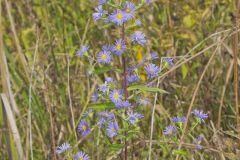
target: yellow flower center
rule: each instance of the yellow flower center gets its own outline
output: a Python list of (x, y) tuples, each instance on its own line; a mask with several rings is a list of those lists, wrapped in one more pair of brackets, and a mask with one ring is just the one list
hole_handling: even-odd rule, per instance
[(199, 139), (197, 143), (200, 145), (201, 143), (201, 141)]
[(146, 58), (147, 60), (151, 60), (151, 56), (147, 56)]
[(168, 134), (171, 135), (172, 134), (172, 130), (168, 130)]
[(103, 54), (102, 56), (102, 60), (106, 60), (107, 57), (106, 54)]
[(121, 50), (121, 44), (117, 44), (117, 47), (116, 45), (117, 50)]
[(115, 93), (114, 96), (115, 99), (119, 99), (119, 94), (117, 93)]
[(113, 128), (112, 127), (112, 132), (116, 132), (117, 131)]
[(118, 20), (122, 20), (123, 16), (122, 18), (122, 14), (118, 13), (116, 16)]
[(84, 160), (82, 156), (79, 160)]
[(82, 128), (84, 131), (88, 128), (84, 125), (83, 124)]
[(127, 13), (130, 13), (131, 10), (128, 8), (126, 10)]

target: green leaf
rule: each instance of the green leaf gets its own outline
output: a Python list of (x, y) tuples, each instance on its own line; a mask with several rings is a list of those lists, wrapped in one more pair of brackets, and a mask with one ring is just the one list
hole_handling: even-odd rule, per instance
[(183, 150), (179, 149), (181, 150), (174, 150), (173, 153), (175, 155), (181, 155), (186, 156), (187, 155), (187, 151)]
[(157, 92), (164, 93), (168, 93), (168, 92), (162, 89), (158, 88), (151, 88), (144, 85), (132, 85), (134, 86), (129, 86), (128, 89), (128, 91), (137, 90), (149, 92)]
[(182, 78), (185, 79), (188, 73), (188, 69), (186, 65), (184, 64), (181, 66)]
[(117, 151), (123, 148), (124, 145), (122, 144), (110, 144), (108, 147), (113, 151)]
[(93, 72), (95, 74), (100, 74), (108, 72), (112, 70), (112, 67), (108, 67), (110, 66), (106, 67), (103, 67), (95, 68)]
[(101, 110), (99, 111), (103, 110), (106, 110), (115, 108), (115, 107), (114, 103), (110, 102), (106, 102), (104, 103), (93, 104), (88, 107), (95, 110)]

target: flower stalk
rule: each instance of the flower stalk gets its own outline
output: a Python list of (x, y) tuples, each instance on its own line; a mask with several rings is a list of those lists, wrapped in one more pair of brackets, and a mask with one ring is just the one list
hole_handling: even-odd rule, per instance
[[(124, 77), (123, 81), (124, 97), (126, 101), (128, 97), (127, 82), (127, 59), (124, 54), (122, 57), (123, 76)], [(124, 156), (125, 158), (123, 159), (127, 160), (128, 153), (127, 148), (128, 147), (127, 140), (127, 131), (125, 131), (125, 143)], [(125, 27), (123, 23), (122, 28), (122, 33), (121, 37), (124, 42), (125, 34)], [(125, 110), (125, 114), (127, 114), (126, 112)]]

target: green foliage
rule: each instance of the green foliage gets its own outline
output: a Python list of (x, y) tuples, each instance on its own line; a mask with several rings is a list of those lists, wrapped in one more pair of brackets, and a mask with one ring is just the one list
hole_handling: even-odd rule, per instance
[(93, 104), (89, 106), (89, 108), (99, 111), (109, 110), (115, 108), (115, 107), (114, 103), (110, 102), (104, 102), (106, 103)]
[(128, 91), (137, 90), (139, 90), (143, 92), (155, 92), (164, 93), (168, 93), (168, 92), (159, 88), (153, 88), (155, 87), (151, 88), (153, 87), (148, 87), (144, 85), (133, 85), (128, 87)]

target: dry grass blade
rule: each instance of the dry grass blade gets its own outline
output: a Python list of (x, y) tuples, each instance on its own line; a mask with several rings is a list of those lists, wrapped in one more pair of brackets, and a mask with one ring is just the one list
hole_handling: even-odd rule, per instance
[(29, 82), (29, 74), (28, 65), (25, 57), (22, 50), (18, 37), (15, 27), (15, 25), (13, 17), (11, 13), (11, 4), (7, 1), (9, 0), (5, 0), (5, 3), (8, 16), (9, 22), (10, 20), (11, 29), (13, 33), (15, 42), (17, 49), (18, 56), (20, 57), (21, 63), (23, 67), (24, 71), (26, 74), (26, 76), (25, 76)]
[(10, 124), (11, 130), (13, 134), (13, 137), (15, 142), (19, 157), (19, 159), (23, 160), (24, 158), (23, 150), (20, 137), (19, 132), (17, 127), (15, 118), (10, 106), (7, 96), (5, 94), (1, 94), (1, 98), (3, 102), (4, 106), (7, 116), (8, 120)]
[(68, 87), (67, 86), (68, 93), (69, 105), (71, 116), (73, 130), (75, 138), (77, 139), (77, 135), (75, 131), (76, 127), (76, 124), (74, 118), (75, 117), (74, 114), (72, 102), (71, 92), (70, 81), (70, 55), (68, 55), (67, 58), (67, 71), (68, 79), (67, 77)]
[[(240, 117), (239, 113), (238, 98), (238, 63), (237, 65), (238, 55), (239, 50), (238, 43), (239, 40), (238, 35), (240, 33), (236, 32), (233, 37), (233, 52), (234, 72), (234, 89), (235, 103), (236, 119), (238, 136), (240, 137)], [(240, 0), (237, 0), (238, 3), (236, 8), (237, 8), (235, 15), (234, 22), (236, 26), (239, 26), (239, 22), (238, 22), (240, 18)]]
[(222, 110), (224, 99), (225, 94), (227, 86), (228, 83), (232, 72), (233, 66), (233, 59), (230, 63), (230, 65), (227, 72), (226, 76), (225, 83), (222, 90), (220, 102), (220, 105), (218, 113), (218, 118), (217, 127), (218, 131), (220, 129), (221, 121), (221, 116)]
[[(231, 48), (225, 43), (223, 43), (222, 46), (225, 47), (228, 52), (226, 53), (228, 53), (232, 56), (230, 57), (233, 57), (233, 52)], [(240, 59), (238, 57), (237, 62), (238, 60), (238, 64), (240, 67)]]
[[(11, 89), (10, 76), (8, 67), (7, 62), (6, 55), (5, 57), (3, 46), (2, 31), (2, 27), (0, 27), (0, 69), (1, 73), (2, 81), (3, 92), (7, 94), (8, 98), (10, 99), (11, 105), (15, 114), (19, 115), (19, 111)], [(2, 15), (1, 17), (2, 10), (0, 10), (0, 26), (2, 26)]]
[[(39, 38), (38, 33), (38, 28), (37, 31), (37, 38), (36, 45), (34, 53), (34, 57), (32, 66), (30, 79), (29, 83), (30, 81), (29, 88), (29, 97), (28, 101), (29, 105), (28, 112), (28, 120), (27, 135), (29, 131), (29, 137), (26, 138), (29, 138), (30, 150), (31, 155), (31, 159), (33, 160), (33, 149), (32, 142), (33, 144), (32, 139), (32, 84), (34, 69), (36, 68), (34, 68), (36, 61), (36, 57), (38, 49)], [(26, 151), (26, 156), (28, 159), (28, 151)]]
[[(12, 148), (11, 147), (11, 142), (9, 130), (7, 117), (6, 114), (4, 107), (2, 103), (2, 100), (0, 103), (1, 103), (0, 106), (0, 112), (2, 112), (2, 120), (3, 118), (4, 127), (3, 132), (5, 132), (7, 147), (8, 156), (9, 160), (13, 160)], [(1, 136), (1, 131), (0, 134)]]

